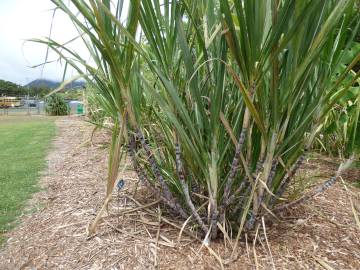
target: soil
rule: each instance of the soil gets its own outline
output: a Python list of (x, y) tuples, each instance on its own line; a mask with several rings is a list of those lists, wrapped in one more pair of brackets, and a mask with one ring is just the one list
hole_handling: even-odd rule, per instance
[[(53, 144), (53, 149), (48, 157), (48, 168), (43, 174), (40, 181), (43, 190), (34, 195), (16, 228), (7, 234), (8, 241), (0, 251), (0, 269), (170, 269), (220, 269), (222, 264), (225, 269), (360, 269), (360, 228), (355, 224), (354, 212), (359, 212), (359, 190), (348, 184), (347, 190), (341, 180), (324, 193), (288, 211), (279, 221), (265, 226), (266, 232), (260, 225), (256, 244), (251, 240), (240, 242), (235, 252), (236, 256), (234, 260), (229, 260), (232, 243), (222, 240), (210, 243), (210, 250), (194, 238), (194, 232), (186, 228), (178, 242), (180, 222), (174, 220), (156, 203), (156, 199), (142, 186), (137, 187), (138, 180), (127, 164), (123, 164), (121, 177), (125, 180), (125, 188), (114, 192), (112, 201), (108, 211), (98, 228), (95, 236), (87, 237), (87, 228), (101, 207), (104, 198), (107, 172), (107, 143), (110, 135), (104, 131), (96, 132), (92, 142), (90, 139), (93, 127), (78, 117), (65, 117), (57, 120), (58, 134)], [(304, 180), (313, 179), (311, 185), (324, 180), (336, 170), (333, 160), (329, 163), (320, 156), (316, 156), (308, 160), (297, 178), (294, 189), (299, 192), (308, 188)], [(349, 177), (358, 177), (360, 172), (355, 170)], [(353, 203), (351, 208), (350, 197)]]

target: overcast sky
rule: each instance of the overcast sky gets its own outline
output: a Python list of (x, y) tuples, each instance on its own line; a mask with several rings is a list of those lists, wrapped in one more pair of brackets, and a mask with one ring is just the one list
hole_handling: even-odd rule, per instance
[[(11, 81), (23, 85), (37, 78), (44, 78), (54, 80), (61, 80), (63, 75), (63, 67), (58, 63), (46, 64), (43, 74), (40, 67), (36, 68), (29, 67), (44, 62), (46, 51), (46, 46), (30, 42), (23, 42), (27, 39), (48, 37), (49, 33), (53, 10), (52, 12), (53, 5), (50, 0), (0, 0), (0, 79)], [(53, 24), (52, 38), (60, 42), (64, 42), (74, 37), (77, 33), (70, 20), (61, 12), (57, 12)], [(50, 54), (50, 60), (56, 59), (56, 54)]]

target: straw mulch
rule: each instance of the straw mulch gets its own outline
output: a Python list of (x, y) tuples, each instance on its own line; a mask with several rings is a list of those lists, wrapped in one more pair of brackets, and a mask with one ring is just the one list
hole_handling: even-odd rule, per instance
[[(17, 227), (7, 235), (9, 239), (0, 252), (0, 269), (180, 269), (221, 269), (220, 261), (226, 269), (360, 269), (360, 232), (354, 222), (354, 212), (359, 211), (358, 190), (350, 188), (346, 191), (341, 181), (325, 193), (286, 213), (280, 221), (258, 228), (257, 244), (253, 245), (254, 235), (239, 244), (236, 260), (227, 260), (231, 251), (231, 244), (220, 240), (210, 245), (211, 251), (201, 245), (194, 232), (188, 226), (179, 238), (179, 228), (183, 225), (172, 218), (158, 202), (156, 198), (137, 183), (136, 176), (125, 163), (122, 169), (125, 186), (121, 191), (115, 191), (108, 213), (99, 227), (97, 235), (87, 238), (87, 226), (94, 218), (101, 205), (105, 190), (108, 134), (104, 131), (96, 133), (92, 142), (89, 141), (93, 127), (81, 119), (65, 117), (57, 120), (58, 134), (51, 152), (48, 157), (48, 168), (41, 177), (41, 185), (44, 189), (31, 200)], [(300, 190), (308, 187), (302, 184), (304, 177), (317, 176), (321, 181), (335, 170), (316, 159), (306, 164), (294, 188)], [(354, 202), (352, 209), (349, 198)]]

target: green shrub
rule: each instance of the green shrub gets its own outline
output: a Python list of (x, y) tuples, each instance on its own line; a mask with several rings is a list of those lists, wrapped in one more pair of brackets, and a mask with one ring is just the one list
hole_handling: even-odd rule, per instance
[(57, 116), (68, 115), (70, 111), (70, 109), (69, 107), (64, 100), (59, 94), (54, 94), (45, 99), (46, 105), (45, 110), (47, 114), (51, 115), (52, 116)]

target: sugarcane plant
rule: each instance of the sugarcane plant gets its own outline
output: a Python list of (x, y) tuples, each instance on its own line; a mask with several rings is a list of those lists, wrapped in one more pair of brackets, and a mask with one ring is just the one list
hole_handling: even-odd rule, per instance
[(97, 224), (110, 199), (117, 176), (120, 159), (127, 153), (140, 180), (164, 202), (173, 214), (186, 221), (191, 215), (194, 226), (208, 239), (217, 237), (219, 225), (229, 231), (237, 231), (237, 240), (244, 230), (253, 230), (261, 216), (272, 216), (286, 204), (287, 191), (307, 151), (311, 147), (324, 119), (335, 103), (347, 93), (359, 76), (358, 71), (351, 80), (341, 84), (351, 69), (360, 59), (360, 53), (356, 54), (345, 69), (338, 75), (335, 71), (359, 27), (359, 14), (354, 0), (324, 1), (267, 0), (263, 1), (201, 0), (132, 0), (126, 14), (124, 1), (76, 0), (67, 1), (52, 0), (56, 6), (70, 17), (79, 32), (77, 39), (83, 39), (92, 60), (87, 62), (71, 47), (71, 43), (60, 44), (50, 38), (36, 41), (46, 44), (87, 79), (101, 107), (114, 122), (110, 155), (107, 193), (103, 206), (88, 232), (94, 233)]

